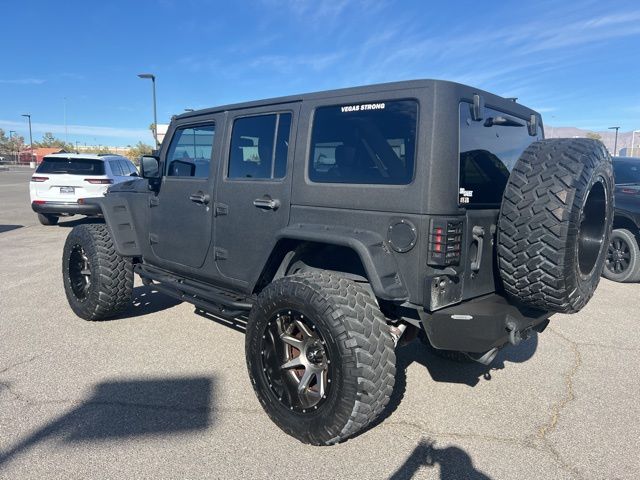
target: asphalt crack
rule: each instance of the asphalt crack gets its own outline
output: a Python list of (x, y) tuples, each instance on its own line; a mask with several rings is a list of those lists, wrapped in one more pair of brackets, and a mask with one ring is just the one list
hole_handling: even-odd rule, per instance
[(418, 422), (413, 422), (402, 420), (396, 420), (398, 421), (383, 422), (380, 426), (404, 428), (410, 428), (416, 430), (419, 434), (434, 436), (443, 436), (458, 439), (481, 440), (507, 444), (515, 446), (528, 447), (536, 449), (539, 448), (532, 442), (516, 438), (487, 435), (482, 435), (446, 432), (432, 431), (425, 425)]
[(20, 361), (5, 368), (1, 370), (0, 369), (0, 374), (6, 373), (7, 372), (19, 366), (27, 364), (32, 362), (37, 359), (41, 355), (36, 355), (29, 358), (30, 359)]
[(550, 433), (556, 429), (562, 413), (571, 402), (575, 400), (576, 396), (574, 388), (574, 379), (578, 371), (582, 364), (582, 357), (579, 348), (579, 344), (573, 341), (553, 328), (549, 328), (550, 331), (560, 338), (569, 346), (574, 358), (573, 362), (569, 369), (563, 375), (565, 386), (565, 395), (552, 407), (550, 417), (548, 421), (538, 429), (537, 436), (538, 440), (542, 442), (544, 449), (550, 453), (555, 459), (558, 464), (567, 471), (580, 478), (585, 478), (583, 474), (575, 467), (562, 458), (560, 454), (551, 443), (548, 437)]

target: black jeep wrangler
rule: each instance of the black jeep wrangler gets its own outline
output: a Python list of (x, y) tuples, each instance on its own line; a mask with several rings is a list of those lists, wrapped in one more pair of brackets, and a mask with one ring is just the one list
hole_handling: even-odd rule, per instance
[(212, 108), (175, 116), (158, 156), (141, 158), (142, 178), (112, 186), (106, 197), (93, 201), (99, 205), (107, 225), (79, 225), (68, 235), (63, 254), (64, 287), (73, 312), (86, 320), (100, 320), (119, 315), (131, 302), (134, 272), (156, 289), (215, 315), (236, 318), (246, 315), (246, 358), (251, 382), (264, 409), (279, 427), (305, 443), (334, 444), (360, 431), (382, 412), (392, 393), (395, 374), (395, 346), (421, 332), (431, 348), (444, 354), (490, 362), (501, 346), (518, 343), (533, 331), (542, 332), (553, 312), (574, 313), (589, 301), (602, 274), (613, 217), (613, 175), (610, 157), (600, 142), (587, 139), (544, 139), (541, 116), (516, 102), (456, 83), (422, 80), (345, 89)]

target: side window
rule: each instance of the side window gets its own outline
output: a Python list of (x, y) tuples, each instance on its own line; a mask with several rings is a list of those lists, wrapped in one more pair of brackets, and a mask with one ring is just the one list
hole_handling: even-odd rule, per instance
[(109, 164), (113, 175), (118, 176), (123, 176), (127, 174), (123, 172), (120, 162), (119, 161), (119, 160), (109, 160)]
[(418, 111), (418, 103), (414, 100), (398, 100), (385, 102), (319, 107), (314, 114), (309, 163), (309, 178), (312, 182), (335, 183), (405, 185), (412, 181), (414, 169)]
[(209, 175), (209, 168), (211, 160), (215, 130), (215, 126), (211, 124), (192, 127), (186, 127), (176, 130), (171, 141), (166, 158), (167, 176), (188, 177), (207, 178)]
[(120, 166), (124, 176), (129, 176), (131, 172), (129, 168), (128, 161), (126, 160), (119, 160)]
[(291, 113), (282, 113), (239, 118), (235, 120), (232, 133), (228, 171), (228, 179), (272, 179), (283, 178), (286, 174), (287, 161), (291, 123)]
[(459, 134), (460, 154), (459, 203), (465, 206), (491, 208), (498, 208), (511, 171), (521, 154), (533, 141), (543, 138), (541, 129), (537, 137), (529, 136), (526, 121), (517, 117), (486, 107), (484, 111), (484, 120), (473, 122), (471, 114), (472, 106), (468, 103), (460, 103), (460, 130)]

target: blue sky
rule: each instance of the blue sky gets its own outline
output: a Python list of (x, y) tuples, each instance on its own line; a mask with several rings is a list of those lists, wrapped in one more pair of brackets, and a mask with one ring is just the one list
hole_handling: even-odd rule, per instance
[(136, 78), (139, 72), (153, 72), (157, 77), (159, 124), (187, 108), (200, 108), (233, 102), (357, 85), (417, 78), (439, 78), (467, 83), (501, 95), (519, 97), (519, 101), (542, 112), (546, 124), (600, 130), (619, 124), (623, 130), (640, 129), (640, 3), (636, 1), (521, 2), (349, 0), (266, 0), (225, 2), (188, 0), (88, 1), (69, 0), (62, 2), (24, 0), (3, 5), (2, 64), (0, 71), (0, 128), (28, 133), (22, 113), (32, 114), (35, 140), (46, 130), (64, 138), (64, 108), (66, 96), (68, 140), (91, 144), (126, 145), (139, 141), (153, 142), (147, 126), (152, 122), (150, 81)]

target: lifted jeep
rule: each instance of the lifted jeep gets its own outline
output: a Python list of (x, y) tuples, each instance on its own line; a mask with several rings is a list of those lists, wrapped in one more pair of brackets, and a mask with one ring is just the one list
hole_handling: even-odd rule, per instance
[(100, 206), (106, 225), (77, 225), (68, 236), (63, 253), (64, 286), (72, 311), (86, 320), (100, 320), (119, 315), (131, 302), (134, 272), (161, 292), (194, 304), (199, 310), (230, 318), (247, 315), (246, 358), (251, 382), (264, 410), (281, 429), (304, 442), (321, 445), (337, 443), (361, 431), (380, 414), (390, 399), (395, 377), (395, 346), (421, 333), (429, 347), (444, 355), (490, 362), (500, 347), (520, 342), (534, 330), (542, 332), (554, 312), (578, 312), (591, 298), (601, 275), (613, 217), (613, 177), (610, 157), (600, 142), (588, 139), (544, 139), (541, 116), (514, 101), (452, 82), (421, 80), (345, 89), (212, 108), (175, 116), (158, 156), (141, 158), (142, 178), (112, 186), (105, 198), (86, 200)]

